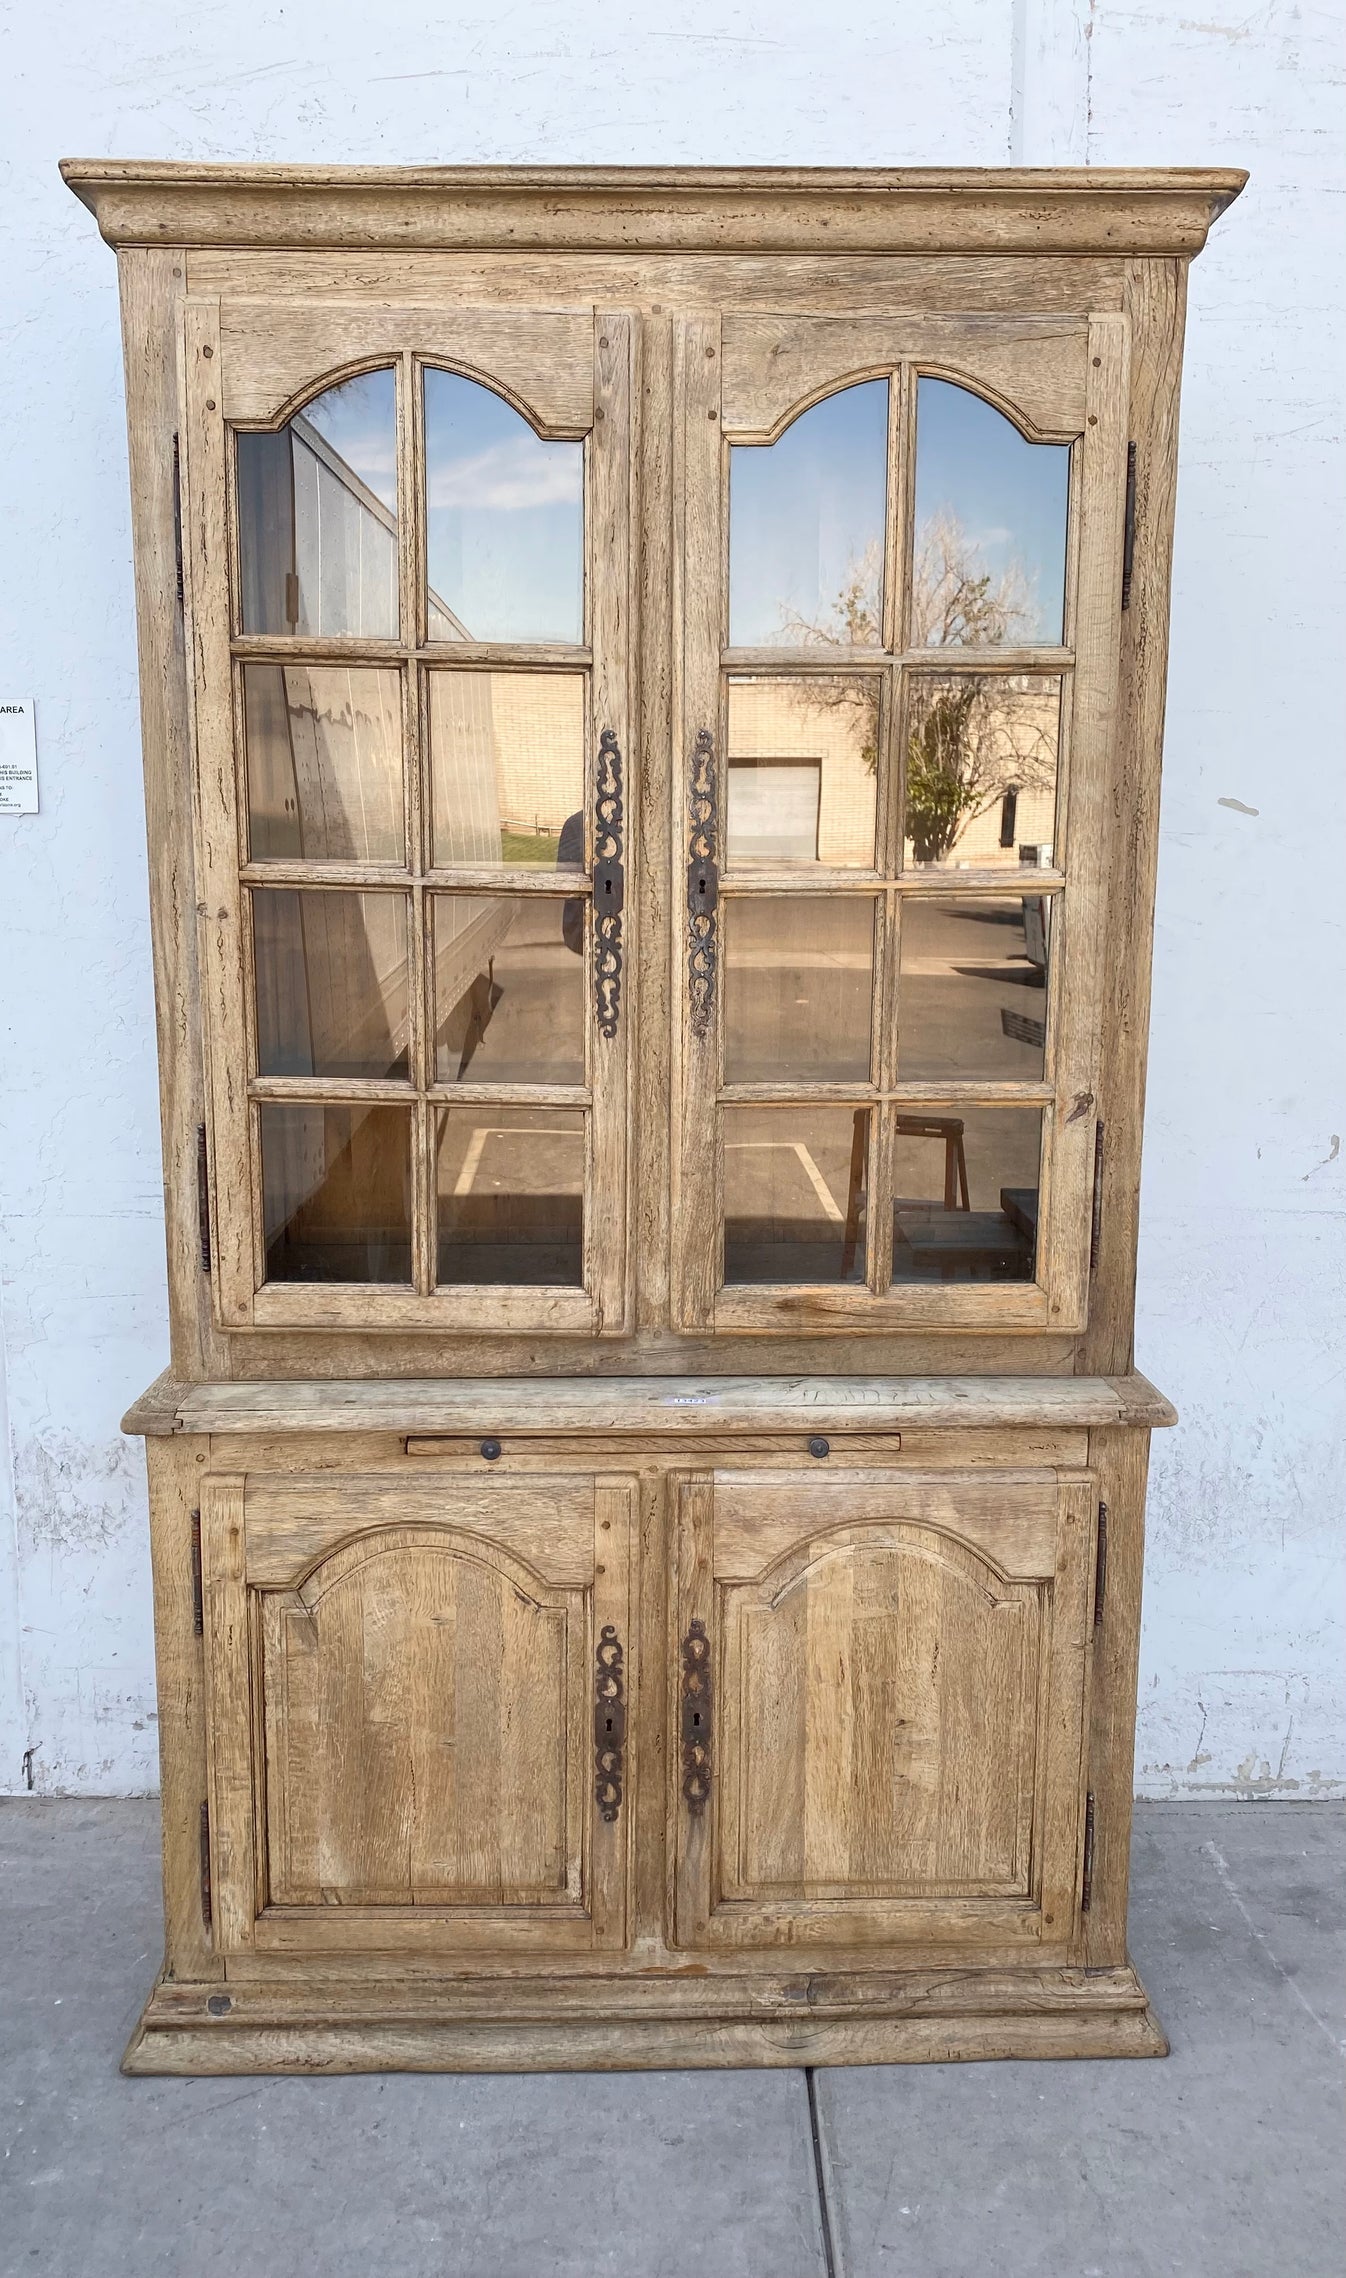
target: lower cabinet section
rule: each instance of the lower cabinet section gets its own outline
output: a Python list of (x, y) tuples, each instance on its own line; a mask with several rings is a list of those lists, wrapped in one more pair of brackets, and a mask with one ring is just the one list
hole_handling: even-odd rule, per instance
[[(1087, 1930), (1092, 1659), (1099, 1636), (1098, 1487), (1084, 1434), (1060, 1435), (1063, 1461), (993, 1460), (961, 1434), (956, 1458), (876, 1466), (863, 1448), (832, 1448), (826, 1468), (759, 1435), (741, 1457), (594, 1436), (499, 1450), (381, 1437), (203, 1442), (151, 1458), (161, 1656), (179, 1655), (183, 1717), (164, 1749), (169, 1961), (125, 2061), (139, 2071), (857, 2062), (957, 2056), (1154, 2053), (1164, 2046), (1117, 1932), (1107, 1945)], [(200, 1505), (195, 1637), (180, 1549), (192, 1503)]]
[(624, 1824), (612, 1804), (621, 1771), (601, 1725), (623, 1711), (632, 1483), (578, 1475), (481, 1482), (299, 1475), (212, 1477), (203, 1482), (201, 1507), (213, 1932), (224, 1952), (501, 1948), (534, 1954), (620, 1946), (624, 1937)]
[(675, 1817), (678, 1944), (693, 1947), (863, 1946), (918, 1942), (1065, 1944), (1075, 1924), (1084, 1803), (1083, 1749), (1095, 1502), (1090, 1479), (862, 1475), (802, 1483), (767, 1472), (686, 1479), (679, 1484), (678, 1611), (682, 1789)]

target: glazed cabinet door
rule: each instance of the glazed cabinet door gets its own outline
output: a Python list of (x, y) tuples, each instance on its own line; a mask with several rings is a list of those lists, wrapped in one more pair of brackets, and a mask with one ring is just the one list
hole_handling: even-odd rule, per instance
[(631, 321), (618, 311), (280, 305), (225, 299), (187, 302), (183, 347), (183, 566), (194, 684), (200, 910), (216, 1304), (224, 1327), (619, 1333), (627, 1305), (627, 1048), (633, 975), (627, 953)]
[(1095, 1503), (1088, 1474), (859, 1475), (805, 1484), (770, 1474), (691, 1477), (680, 1486), (676, 1704), (680, 1782), (675, 1802), (677, 1943), (692, 1948), (958, 1946), (1039, 1949), (1061, 1959), (1076, 1924), (1083, 1832), (1083, 1748)]
[(684, 563), (675, 831), (687, 863), (675, 931), (678, 1085), (674, 1248), (679, 1319), (688, 1330), (1081, 1329), (1087, 1314), (1103, 941), (1104, 833), (1120, 631), (1127, 468), (1128, 325), (1122, 316), (802, 317), (725, 310), (683, 326)]
[(210, 1772), (209, 1831), (214, 1938), (224, 1952), (499, 1949), (542, 1956), (621, 1945), (628, 1823), (624, 1759), (631, 1485), (584, 1475), (477, 1481), (246, 1474), (203, 1482), (201, 1529)]

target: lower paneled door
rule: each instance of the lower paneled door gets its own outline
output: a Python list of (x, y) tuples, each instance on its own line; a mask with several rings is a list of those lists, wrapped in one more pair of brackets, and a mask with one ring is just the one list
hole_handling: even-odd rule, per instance
[(203, 1481), (201, 1524), (209, 1738), (209, 1858), (214, 1941), (226, 1953), (505, 1949), (540, 1958), (623, 1944), (625, 1875), (621, 1753), (633, 1483), (581, 1474), (481, 1481), (251, 1474)]
[(1076, 1926), (1084, 1815), (1084, 1734), (1095, 1501), (1089, 1473), (893, 1476), (874, 1472), (806, 1482), (767, 1472), (692, 1476), (679, 1483), (677, 1654), (681, 1778), (674, 1808), (677, 1944), (690, 1948), (1021, 1947), (1026, 1958), (1060, 1959)]

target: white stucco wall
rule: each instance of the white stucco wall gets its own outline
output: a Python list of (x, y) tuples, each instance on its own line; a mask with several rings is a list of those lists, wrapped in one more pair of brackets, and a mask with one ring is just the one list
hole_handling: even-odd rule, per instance
[(1183, 1425), (1155, 1442), (1138, 1779), (1146, 1792), (1321, 1794), (1346, 1785), (1339, 1670), (1343, 1313), (1343, 756), (1340, 712), (1343, 486), (1337, 420), (1342, 349), (1340, 9), (1204, 0), (1193, 21), (1158, 0), (731, 0), (582, 7), (577, 0), (380, 0), (236, 0), (228, 10), (11, 1), (5, 28), (0, 320), (0, 697), (37, 696), (43, 812), (0, 822), (0, 1409), (0, 1789), (118, 1793), (153, 1787), (157, 1767), (142, 1451), (117, 1436), (120, 1411), (166, 1359), (160, 1182), (115, 262), (55, 172), (61, 154), (354, 161), (1246, 164), (1254, 181), (1193, 270), (1183, 434), (1137, 1357), (1181, 1406)]

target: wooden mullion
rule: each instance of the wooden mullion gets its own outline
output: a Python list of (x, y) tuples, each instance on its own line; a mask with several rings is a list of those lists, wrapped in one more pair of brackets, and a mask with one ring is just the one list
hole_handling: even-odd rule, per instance
[(381, 640), (362, 635), (285, 635), (255, 633), (232, 635), (231, 650), (240, 661), (270, 662), (288, 665), (333, 663), (395, 666), (420, 657), (426, 664), (546, 672), (572, 668), (585, 670), (593, 661), (587, 644), (526, 644)]
[(566, 899), (582, 899), (592, 895), (592, 882), (587, 874), (568, 871), (480, 865), (425, 869), (423, 882), (427, 890), (467, 892), (475, 896), (500, 893), (546, 895)]
[(589, 1108), (592, 1104), (592, 1091), (585, 1085), (572, 1086), (519, 1083), (490, 1084), (465, 1082), (453, 1084), (433, 1082), (427, 1087), (427, 1097), (438, 1105), (532, 1105), (558, 1108)]
[(409, 1080), (305, 1076), (253, 1076), (247, 1084), (248, 1097), (257, 1102), (292, 1102), (368, 1104), (385, 1103), (408, 1107), (415, 1103), (417, 1089)]
[(1058, 868), (1039, 869), (1017, 864), (1011, 867), (959, 870), (951, 868), (908, 870), (893, 882), (891, 888), (898, 896), (963, 895), (1003, 892), (1020, 896), (1027, 892), (1049, 896), (1059, 894), (1066, 884), (1065, 874)]

